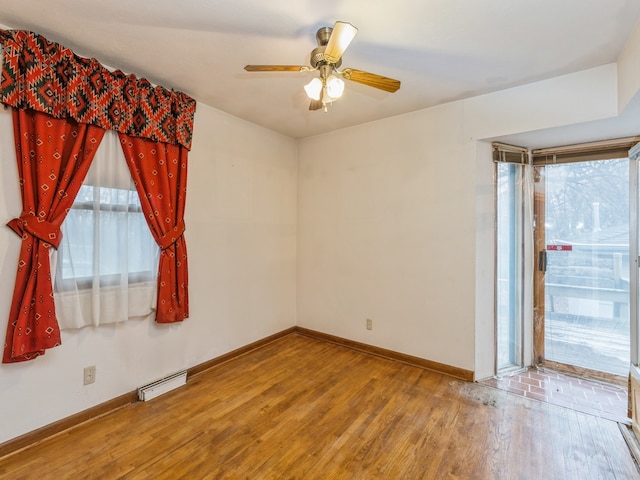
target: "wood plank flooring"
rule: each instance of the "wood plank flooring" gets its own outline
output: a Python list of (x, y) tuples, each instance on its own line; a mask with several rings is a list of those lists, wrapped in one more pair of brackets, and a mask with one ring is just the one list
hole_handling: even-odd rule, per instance
[(637, 479), (640, 475), (615, 422), (515, 395), (483, 385), (468, 383), (420, 368), (366, 354), (297, 334), (292, 334), (189, 379), (186, 386), (145, 403), (135, 403), (0, 460), (0, 478), (23, 479), (89, 478), (94, 479), (403, 479)]

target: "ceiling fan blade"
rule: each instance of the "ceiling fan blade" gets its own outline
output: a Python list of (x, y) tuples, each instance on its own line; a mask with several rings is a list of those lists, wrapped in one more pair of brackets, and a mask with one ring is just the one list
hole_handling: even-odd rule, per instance
[(249, 72), (259, 72), (282, 71), (311, 71), (312, 69), (307, 66), (283, 65), (247, 65), (243, 68)]
[(391, 93), (395, 92), (400, 88), (401, 82), (398, 80), (363, 71), (355, 69), (348, 68), (341, 71), (343, 78), (386, 91)]
[(340, 59), (355, 36), (358, 30), (357, 28), (349, 23), (337, 21), (334, 26), (330, 37), (325, 49), (324, 56), (324, 60), (329, 63), (337, 63)]
[(324, 89), (320, 91), (320, 95), (318, 100), (311, 99), (309, 107), (309, 110), (318, 110), (324, 107), (323, 99), (324, 93)]
[(323, 106), (323, 104), (321, 100), (312, 100), (310, 101), (309, 110), (311, 110), (312, 111), (321, 109)]

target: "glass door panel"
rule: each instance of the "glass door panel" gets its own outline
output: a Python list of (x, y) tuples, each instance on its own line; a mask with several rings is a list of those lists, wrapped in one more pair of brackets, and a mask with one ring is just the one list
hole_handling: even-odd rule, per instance
[(536, 235), (538, 255), (538, 283), (543, 283), (543, 288), (537, 288), (537, 305), (544, 311), (543, 326), (537, 329), (536, 345), (543, 350), (538, 359), (624, 376), (628, 374), (630, 354), (629, 277), (629, 232), (628, 159), (619, 159), (546, 165), (538, 177), (540, 181), (536, 188), (539, 206), (545, 212), (537, 211)]
[(496, 209), (497, 213), (496, 232), (496, 313), (497, 347), (496, 363), (498, 371), (522, 366), (522, 255), (522, 216), (523, 166), (519, 164), (505, 163), (496, 163)]

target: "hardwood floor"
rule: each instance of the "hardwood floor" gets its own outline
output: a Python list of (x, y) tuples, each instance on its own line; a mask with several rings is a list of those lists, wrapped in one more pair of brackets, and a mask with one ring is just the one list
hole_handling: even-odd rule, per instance
[(144, 479), (403, 479), (632, 479), (640, 477), (616, 422), (514, 395), (483, 385), (469, 383), (417, 367), (355, 351), (297, 334), (292, 334), (189, 379), (187, 385), (148, 402), (132, 404), (0, 460), (0, 478), (19, 479), (103, 478)]

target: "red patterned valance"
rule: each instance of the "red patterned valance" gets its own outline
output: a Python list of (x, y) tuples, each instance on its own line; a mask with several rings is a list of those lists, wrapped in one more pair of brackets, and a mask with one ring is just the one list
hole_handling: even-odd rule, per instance
[(0, 102), (15, 108), (37, 110), (59, 118), (71, 117), (80, 123), (96, 125), (102, 128), (170, 144), (179, 144), (190, 150), (192, 138), (193, 122), (196, 105), (195, 100), (183, 93), (152, 85), (146, 80), (118, 71), (110, 72), (96, 60), (77, 56), (71, 50), (31, 32), (20, 30), (0, 30), (0, 41), (3, 45), (2, 79), (0, 85)]

